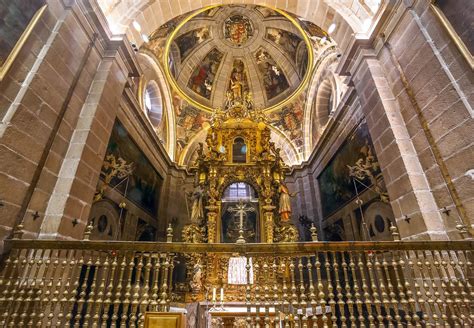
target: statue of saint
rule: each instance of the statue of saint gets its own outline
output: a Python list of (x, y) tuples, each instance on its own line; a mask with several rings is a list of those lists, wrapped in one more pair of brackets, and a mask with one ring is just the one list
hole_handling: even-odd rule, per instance
[(242, 100), (242, 84), (239, 78), (237, 77), (229, 82), (231, 82), (231, 87), (233, 99), (234, 101), (241, 100)]
[(291, 202), (290, 197), (294, 197), (297, 193), (291, 194), (290, 193), (287, 187), (282, 183), (280, 183), (280, 185), (278, 189), (279, 195), (280, 193), (279, 200), (279, 212), (282, 222), (287, 222), (290, 220), (291, 214)]
[(200, 258), (198, 258), (193, 268), (193, 274), (192, 279), (190, 283), (190, 288), (191, 286), (192, 290), (197, 291), (201, 290), (202, 286), (202, 266), (200, 262)]
[(192, 223), (197, 224), (199, 224), (202, 219), (204, 219), (203, 201), (204, 191), (201, 186), (202, 185), (197, 185), (192, 193), (189, 193), (188, 196), (190, 196), (192, 202), (191, 215), (190, 219)]

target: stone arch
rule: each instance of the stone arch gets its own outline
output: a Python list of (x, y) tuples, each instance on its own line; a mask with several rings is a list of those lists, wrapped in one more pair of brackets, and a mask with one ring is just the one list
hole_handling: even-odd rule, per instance
[[(165, 148), (171, 160), (174, 160), (176, 138), (175, 115), (173, 108), (171, 97), (171, 91), (165, 80), (164, 74), (154, 58), (152, 58), (150, 54), (141, 52), (137, 54), (137, 58), (143, 73), (141, 83), (141, 87), (138, 91), (138, 98), (140, 102), (141, 108), (145, 109), (144, 98), (144, 91), (150, 81), (154, 81), (152, 83), (159, 93), (162, 107), (162, 120), (161, 125), (164, 129), (165, 134), (163, 138)], [(156, 128), (151, 118), (150, 122), (154, 128)]]
[[(294, 0), (281, 3), (271, 0), (243, 0), (238, 3), (264, 5), (277, 8), (299, 16), (318, 25), (325, 30), (334, 22), (337, 26), (335, 32), (330, 36), (343, 48), (353, 40), (356, 33), (365, 33), (364, 22), (368, 19), (375, 20), (380, 11), (376, 13), (366, 9), (364, 5), (368, 0), (347, 3), (343, 1), (314, 0), (310, 1)], [(177, 0), (152, 1), (147, 0), (120, 1), (115, 7), (110, 10), (101, 4), (102, 9), (114, 34), (121, 34), (126, 33), (130, 40), (140, 46), (143, 41), (142, 34), (148, 35), (164, 23), (178, 16), (203, 7), (202, 3), (197, 1)], [(210, 0), (206, 5), (230, 4), (235, 1)], [(139, 32), (131, 25), (134, 20), (142, 27)], [(380, 0), (381, 4), (387, 2)]]

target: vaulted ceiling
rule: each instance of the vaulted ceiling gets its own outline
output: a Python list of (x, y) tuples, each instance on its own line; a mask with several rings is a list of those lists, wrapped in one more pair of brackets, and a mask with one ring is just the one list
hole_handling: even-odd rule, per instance
[[(216, 108), (226, 109), (232, 97), (239, 95), (245, 98), (250, 94), (255, 108), (263, 109), (272, 128), (272, 138), (283, 153), (283, 157), (289, 165), (297, 164), (306, 159), (315, 143), (313, 136), (322, 133), (314, 128), (324, 129), (324, 124), (312, 124), (313, 117), (312, 110), (319, 85), (331, 85), (334, 95), (330, 93), (326, 96), (333, 107), (341, 95), (340, 80), (329, 71), (335, 71), (339, 50), (334, 39), (345, 45), (354, 35), (353, 31), (363, 32), (367, 30), (380, 5), (381, 0), (366, 0), (329, 2), (324, 0), (310, 1), (297, 0), (289, 2), (284, 6), (266, 1), (256, 1), (262, 5), (248, 4), (207, 5), (200, 2), (138, 0), (105, 0), (99, 2), (113, 32), (126, 32), (130, 40), (139, 46), (140, 61), (148, 67), (154, 66), (163, 102), (163, 122), (155, 127), (157, 133), (166, 145), (170, 157), (180, 165), (188, 165), (192, 163), (198, 143), (204, 140), (212, 111)], [(331, 35), (313, 22), (318, 21), (329, 30), (336, 29)], [(165, 17), (172, 18), (164, 23), (156, 24)], [(323, 114), (327, 117), (329, 112), (327, 108)], [(306, 19), (296, 15), (300, 12)]]

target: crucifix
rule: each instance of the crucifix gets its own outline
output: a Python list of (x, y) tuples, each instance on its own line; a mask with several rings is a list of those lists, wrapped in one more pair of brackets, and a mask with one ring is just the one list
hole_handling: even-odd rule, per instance
[(239, 225), (239, 236), (236, 242), (237, 243), (246, 243), (245, 239), (243, 235), (244, 231), (243, 230), (243, 219), (245, 214), (246, 216), (246, 212), (252, 212), (256, 210), (252, 207), (248, 207), (247, 204), (244, 204), (242, 199), (240, 199), (238, 204), (235, 207), (227, 209), (231, 212), (234, 212), (239, 215), (239, 220), (240, 218)]

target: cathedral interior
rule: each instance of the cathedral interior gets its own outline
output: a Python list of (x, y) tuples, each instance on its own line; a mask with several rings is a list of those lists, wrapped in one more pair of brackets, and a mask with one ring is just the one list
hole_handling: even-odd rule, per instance
[(5, 327), (385, 327), (474, 327), (473, 234), (474, 230), (474, 0), (129, 0), (0, 0), (0, 326)]

